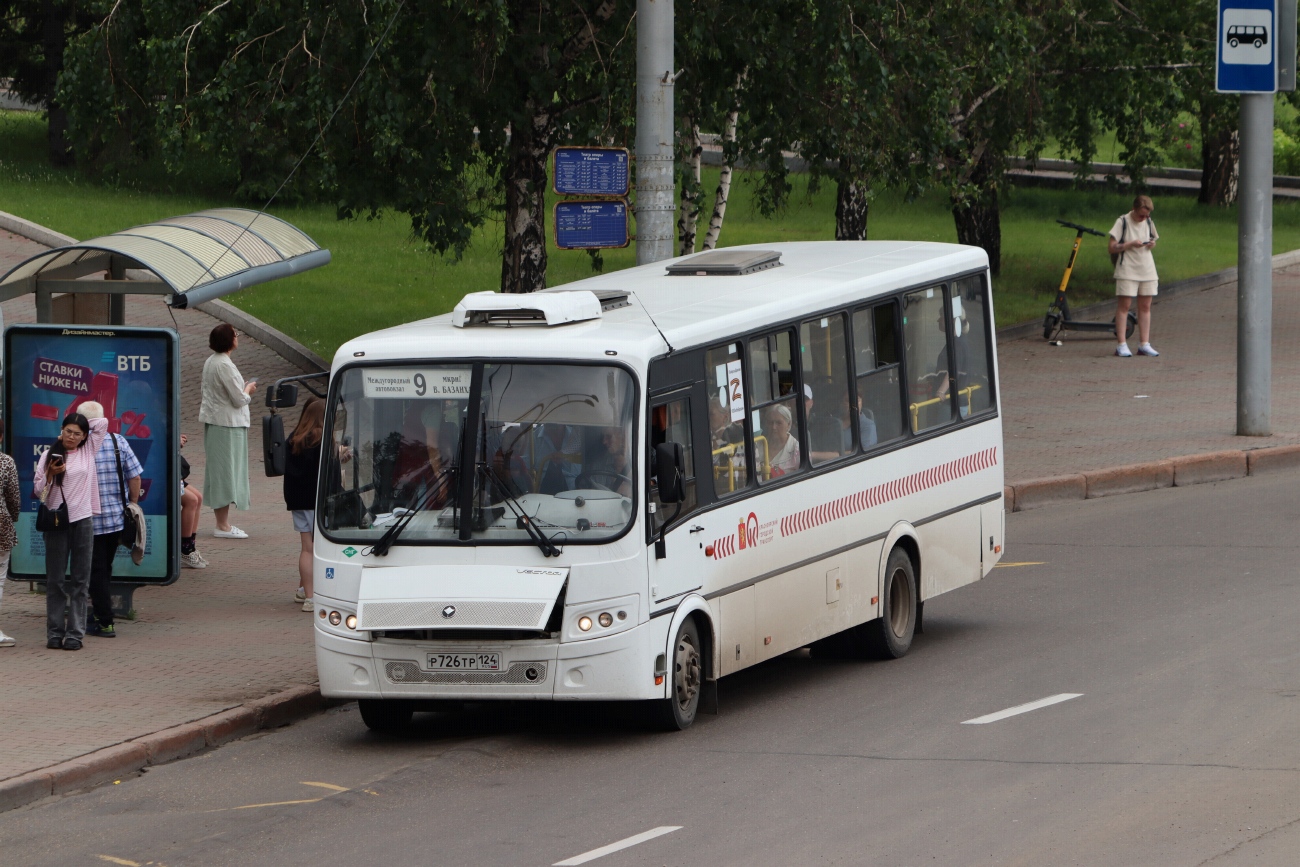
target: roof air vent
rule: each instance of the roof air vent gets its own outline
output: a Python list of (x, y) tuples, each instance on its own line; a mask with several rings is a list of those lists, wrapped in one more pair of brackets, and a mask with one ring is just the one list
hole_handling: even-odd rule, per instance
[(667, 274), (677, 276), (742, 276), (780, 266), (780, 252), (772, 250), (723, 249), (705, 252), (673, 264), (667, 267)]
[(602, 301), (594, 292), (582, 290), (564, 290), (522, 294), (504, 294), (487, 291), (467, 294), (454, 308), (452, 322), (454, 327), (464, 327), (494, 325), (538, 325), (553, 326), (600, 318), (604, 309)]

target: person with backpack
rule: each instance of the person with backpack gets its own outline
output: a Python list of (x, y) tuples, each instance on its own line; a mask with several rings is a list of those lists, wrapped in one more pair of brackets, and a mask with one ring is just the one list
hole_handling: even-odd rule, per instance
[(1158, 277), (1152, 252), (1159, 236), (1151, 216), (1153, 202), (1147, 195), (1137, 195), (1134, 200), (1132, 210), (1118, 218), (1109, 233), (1109, 250), (1114, 266), (1117, 300), (1115, 330), (1118, 340), (1115, 356), (1130, 358), (1133, 354), (1126, 343), (1127, 319), (1133, 298), (1137, 297), (1137, 313), (1140, 344), (1136, 354), (1152, 357), (1160, 355), (1150, 343), (1151, 304), (1158, 291)]
[[(109, 432), (95, 454), (100, 511), (92, 515), (93, 538), (89, 588), (91, 612), (86, 625), (86, 635), (112, 639), (116, 633), (111, 597), (111, 585), (114, 561), (122, 538), (128, 502), (136, 504), (140, 500), (142, 468), (128, 441), (122, 435)], [(100, 402), (86, 401), (77, 408), (89, 420), (104, 419), (104, 411)]]

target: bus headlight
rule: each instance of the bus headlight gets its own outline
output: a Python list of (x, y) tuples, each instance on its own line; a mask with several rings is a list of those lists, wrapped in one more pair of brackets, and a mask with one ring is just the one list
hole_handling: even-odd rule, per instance
[(345, 618), (345, 623), (348, 629), (352, 630), (356, 629), (357, 619), (356, 615), (350, 614)]
[(603, 637), (633, 628), (639, 623), (640, 596), (629, 596), (572, 605), (567, 607), (564, 621), (566, 625), (563, 633), (565, 641)]
[(334, 626), (338, 626), (342, 621), (342, 615), (337, 611), (330, 611), (328, 617), (329, 623)]

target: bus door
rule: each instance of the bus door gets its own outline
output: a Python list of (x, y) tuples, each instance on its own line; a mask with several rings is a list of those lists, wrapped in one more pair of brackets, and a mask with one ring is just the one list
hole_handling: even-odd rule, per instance
[(704, 571), (701, 567), (705, 560), (702, 548), (704, 532), (691, 529), (698, 525), (691, 520), (698, 506), (695, 456), (697, 413), (693, 413), (691, 395), (695, 388), (684, 388), (650, 400), (648, 450), (652, 465), (655, 447), (662, 442), (676, 442), (682, 445), (685, 455), (686, 475), (682, 502), (665, 504), (659, 498), (652, 467), (647, 482), (651, 512), (648, 516), (650, 527), (649, 577), (651, 610), (702, 586)]

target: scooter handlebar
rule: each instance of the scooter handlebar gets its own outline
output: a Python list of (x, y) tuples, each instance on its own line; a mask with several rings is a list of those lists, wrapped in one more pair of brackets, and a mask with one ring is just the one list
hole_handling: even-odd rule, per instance
[(1098, 231), (1088, 227), (1078, 224), (1072, 223), (1057, 219), (1056, 222), (1062, 226), (1073, 229), (1100, 237), (1106, 237), (1104, 233)]

